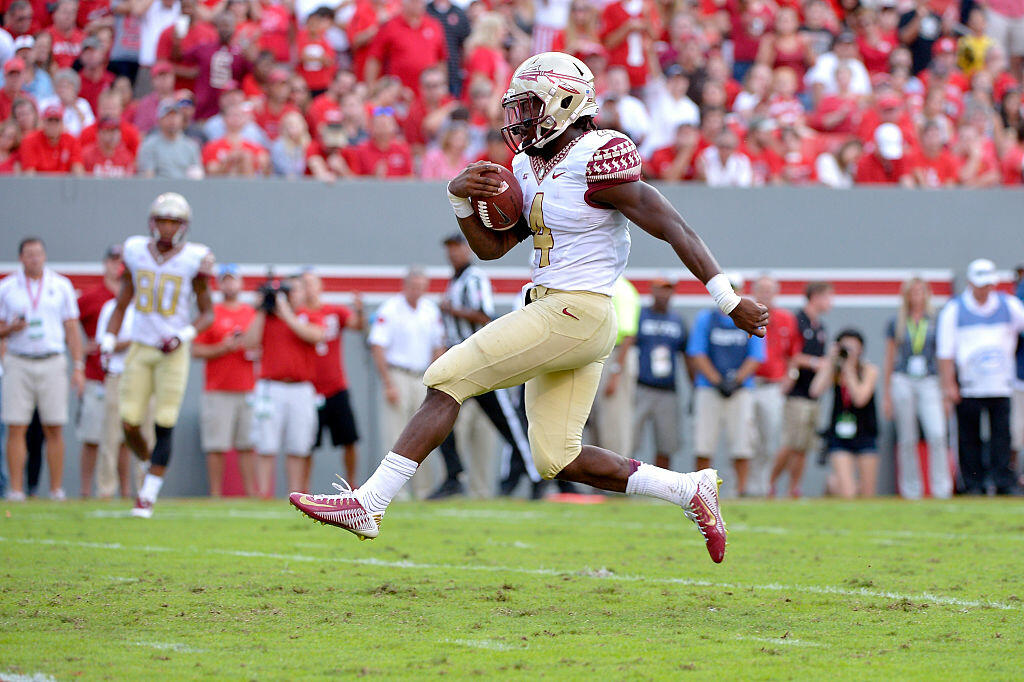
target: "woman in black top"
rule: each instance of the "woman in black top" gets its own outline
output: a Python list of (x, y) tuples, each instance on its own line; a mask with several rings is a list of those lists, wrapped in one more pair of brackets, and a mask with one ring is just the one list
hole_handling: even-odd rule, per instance
[(878, 425), (874, 395), (878, 377), (878, 367), (862, 360), (864, 342), (859, 330), (847, 329), (840, 332), (828, 355), (828, 360), (815, 375), (810, 390), (812, 397), (820, 397), (831, 385), (833, 393), (833, 405), (829, 428), (826, 437), (826, 447), (833, 465), (833, 471), (829, 478), (829, 491), (845, 498), (875, 496), (878, 467), (877, 445)]

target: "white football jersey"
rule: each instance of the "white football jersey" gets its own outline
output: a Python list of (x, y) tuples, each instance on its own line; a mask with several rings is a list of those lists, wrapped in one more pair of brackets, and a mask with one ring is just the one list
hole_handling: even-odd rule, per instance
[[(178, 334), (181, 329), (190, 324), (192, 318), (191, 299), (193, 292), (192, 282), (206, 261), (212, 260), (212, 254), (207, 246), (187, 241), (177, 253), (166, 261), (158, 262), (153, 254), (155, 247), (150, 247), (151, 239), (144, 236), (134, 236), (126, 240), (123, 249), (123, 262), (132, 274), (135, 291), (134, 301), (135, 317), (131, 335), (131, 341), (151, 346), (158, 347), (166, 340)], [(212, 263), (206, 262), (205, 267), (209, 267)]]
[(524, 200), (524, 215), (533, 234), (532, 280), (535, 284), (561, 290), (590, 291), (610, 295), (615, 282), (623, 272), (627, 261), (630, 243), (627, 219), (617, 209), (591, 202), (590, 193), (622, 183), (638, 181), (641, 176), (641, 158), (633, 142), (622, 133), (612, 130), (597, 130), (587, 132), (574, 140), (549, 161), (519, 153), (513, 161), (513, 170), (522, 187)]

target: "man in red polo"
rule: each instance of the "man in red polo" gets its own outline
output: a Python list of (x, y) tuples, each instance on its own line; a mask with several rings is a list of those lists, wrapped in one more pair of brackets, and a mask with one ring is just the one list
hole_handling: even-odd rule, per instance
[(82, 153), (83, 166), (87, 173), (96, 177), (132, 177), (135, 173), (135, 154), (123, 143), (118, 120), (110, 118), (102, 118), (98, 123), (97, 141), (83, 148)]
[(855, 180), (856, 184), (899, 184), (906, 187), (913, 187), (914, 183), (911, 168), (905, 149), (903, 135), (899, 127), (893, 123), (883, 123), (876, 128), (873, 138), (874, 144), (873, 153), (865, 153), (859, 162)]
[(87, 101), (94, 112), (97, 111), (100, 94), (111, 86), (115, 79), (114, 74), (107, 70), (107, 57), (98, 38), (91, 36), (83, 41), (79, 58), (82, 64), (82, 68), (79, 74), (81, 82), (79, 96)]
[(435, 19), (426, 14), (424, 0), (402, 0), (401, 13), (384, 24), (380, 29), (370, 49), (365, 68), (365, 81), (372, 84), (380, 75), (394, 75), (407, 87), (418, 92), (420, 73), (426, 68), (447, 61), (447, 48), (442, 27)]
[(25, 62), (19, 57), (13, 57), (4, 64), (4, 83), (0, 91), (0, 121), (5, 120), (10, 117), (13, 103), (16, 97), (24, 96), (21, 92), (24, 82), (24, 73), (26, 66)]
[(958, 178), (959, 164), (956, 158), (943, 146), (943, 131), (935, 121), (929, 121), (923, 126), (921, 138), (921, 149), (914, 159), (913, 172), (917, 184), (922, 187), (929, 188), (936, 188), (956, 185)]
[(98, 133), (98, 120), (105, 118), (112, 119), (118, 122), (121, 135), (121, 140), (132, 154), (136, 155), (141, 142), (141, 136), (138, 129), (134, 125), (127, 121), (123, 115), (123, 105), (120, 95), (112, 90), (107, 90), (100, 95), (98, 104), (95, 110), (97, 121), (84, 129), (79, 137), (79, 142), (83, 149), (89, 145), (97, 141)]
[(378, 107), (374, 112), (373, 119), (370, 126), (370, 138), (352, 149), (351, 153), (348, 157), (354, 173), (358, 175), (385, 178), (410, 177), (413, 172), (411, 151), (409, 147), (398, 135), (398, 126), (393, 110), (389, 107)]
[(80, 145), (75, 137), (64, 131), (63, 120), (63, 107), (56, 103), (47, 106), (42, 113), (42, 127), (25, 135), (20, 148), (23, 169), (26, 174), (43, 173), (74, 174), (80, 176), (83, 172)]
[(280, 121), (286, 113), (300, 111), (290, 101), (291, 90), (288, 71), (280, 67), (275, 67), (270, 71), (263, 101), (253, 112), (253, 120), (263, 129), (269, 140), (275, 140), (280, 135)]

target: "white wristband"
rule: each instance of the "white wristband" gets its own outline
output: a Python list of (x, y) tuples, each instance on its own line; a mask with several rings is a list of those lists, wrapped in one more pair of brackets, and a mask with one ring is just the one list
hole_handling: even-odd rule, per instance
[(459, 197), (448, 191), (448, 197), (455, 214), (459, 218), (469, 218), (474, 212), (471, 201), (467, 198)]
[(741, 298), (733, 289), (728, 277), (724, 273), (719, 273), (707, 282), (706, 287), (720, 310), (727, 315), (733, 311), (740, 302)]
[(187, 343), (192, 341), (196, 337), (197, 333), (193, 325), (188, 325), (178, 332), (178, 337), (182, 343)]
[(114, 334), (107, 332), (101, 338), (99, 347), (101, 354), (108, 355), (114, 352), (116, 345), (116, 337)]

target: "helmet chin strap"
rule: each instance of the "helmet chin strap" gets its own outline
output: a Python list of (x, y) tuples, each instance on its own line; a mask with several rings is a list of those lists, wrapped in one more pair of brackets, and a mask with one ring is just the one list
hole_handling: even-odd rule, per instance
[(187, 223), (182, 223), (180, 228), (174, 234), (170, 239), (165, 239), (161, 234), (159, 229), (157, 228), (155, 219), (150, 219), (150, 233), (156, 244), (164, 250), (168, 250), (175, 247), (181, 243), (187, 231), (188, 226)]

